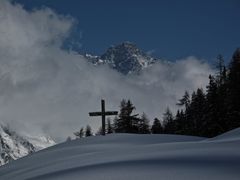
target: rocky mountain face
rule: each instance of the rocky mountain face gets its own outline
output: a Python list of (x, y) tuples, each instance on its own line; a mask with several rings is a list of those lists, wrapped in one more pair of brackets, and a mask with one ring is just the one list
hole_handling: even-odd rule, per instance
[(93, 56), (89, 54), (84, 55), (89, 61), (95, 65), (107, 64), (112, 68), (125, 75), (131, 74), (134, 73), (140, 73), (143, 69), (147, 68), (156, 62), (157, 59), (154, 58), (150, 56), (146, 53), (139, 49), (135, 44), (128, 42), (124, 42), (124, 43), (111, 47), (102, 55), (100, 56)]
[(11, 128), (1, 125), (0, 126), (0, 166), (17, 159), (42, 149), (54, 145), (55, 143), (51, 138), (47, 137), (24, 137), (11, 130), (9, 129)]

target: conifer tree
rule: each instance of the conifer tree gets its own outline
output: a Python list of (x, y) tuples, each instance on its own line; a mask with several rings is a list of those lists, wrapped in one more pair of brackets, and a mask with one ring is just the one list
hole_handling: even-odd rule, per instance
[(87, 124), (85, 131), (85, 137), (92, 136), (93, 134), (92, 135), (92, 130), (90, 126), (88, 125)]
[(217, 123), (218, 129), (219, 129), (217, 133), (218, 134), (225, 132), (228, 128), (226, 127), (228, 126), (226, 123), (227, 119), (226, 115), (227, 107), (226, 99), (227, 95), (227, 83), (226, 85), (227, 79), (227, 74), (226, 65), (225, 67), (223, 56), (219, 55), (217, 58), (218, 62), (218, 73), (216, 77), (217, 91), (216, 101), (215, 110), (217, 113), (214, 115), (218, 118)]
[(188, 92), (189, 91), (185, 91), (185, 93), (182, 98), (182, 100), (181, 98), (177, 104), (179, 106), (184, 106), (184, 108), (185, 108), (181, 117), (181, 119), (178, 119), (177, 119), (176, 123), (175, 121), (176, 128), (180, 127), (180, 120), (181, 120), (181, 123), (183, 123), (181, 128), (183, 129), (179, 130), (181, 129), (175, 129), (179, 132), (178, 133), (189, 135), (187, 134), (191, 134), (191, 130), (192, 124), (191, 124), (192, 122), (190, 118), (191, 113), (190, 110), (191, 101), (190, 96)]
[(115, 132), (120, 133), (137, 133), (138, 131), (137, 125), (138, 125), (139, 118), (138, 117), (137, 118), (138, 114), (134, 115), (132, 115), (133, 110), (135, 110), (135, 107), (130, 100), (127, 101), (123, 99), (121, 102), (120, 107), (120, 112), (119, 117), (116, 121), (115, 119)]
[(222, 55), (221, 54), (217, 56), (217, 71), (218, 69), (217, 76), (216, 75), (218, 83), (218, 84), (222, 85), (220, 84), (224, 83), (224, 78), (226, 78), (226, 73), (225, 75), (226, 71), (226, 68), (224, 64), (224, 59)]
[[(216, 77), (215, 77), (211, 75), (209, 77), (209, 85), (207, 86), (206, 103), (206, 109), (205, 116), (203, 120), (202, 134), (200, 135), (207, 137), (213, 137), (226, 131), (227, 127), (226, 121), (226, 110), (227, 105), (226, 102), (227, 89), (226, 82), (226, 78), (227, 74), (226, 73), (226, 69), (224, 65), (219, 65), (220, 67), (218, 71), (219, 71)], [(220, 64), (223, 63), (223, 59), (220, 58)]]
[(229, 72), (227, 82), (227, 96), (228, 96), (226, 101), (227, 105), (227, 110), (228, 114), (226, 115), (229, 120), (228, 125), (228, 130), (235, 128), (240, 126), (240, 48), (238, 48), (234, 53), (232, 59), (230, 63)]
[(188, 91), (185, 91), (185, 93), (183, 97), (182, 96), (182, 100), (181, 98), (178, 103), (177, 104), (177, 105), (182, 106), (184, 106), (186, 110), (189, 106), (190, 104), (190, 97)]
[(175, 118), (175, 122), (176, 130), (175, 132), (176, 134), (180, 134), (184, 135), (182, 134), (187, 134), (187, 128), (186, 124), (187, 125), (184, 111), (182, 110), (178, 110)]
[(68, 142), (72, 140), (70, 136), (68, 136), (66, 140), (66, 142)]
[(202, 130), (204, 117), (206, 113), (206, 100), (205, 95), (203, 91), (203, 89), (198, 88), (196, 92), (193, 92), (191, 102), (190, 109), (189, 107), (190, 115), (189, 115), (191, 122), (191, 127), (189, 127), (190, 129), (190, 135), (192, 135), (201, 136), (202, 134), (203, 128)]
[(150, 132), (149, 121), (145, 113), (144, 112), (141, 116), (141, 118), (139, 118), (138, 125), (138, 133), (141, 134), (149, 134)]
[(115, 122), (114, 120), (115, 126), (114, 124), (115, 128), (115, 131), (118, 133), (122, 133), (126, 132), (126, 119), (125, 117), (129, 114), (131, 114), (131, 112), (126, 110), (127, 103), (125, 99), (123, 99), (120, 104), (120, 111), (119, 118), (115, 118)]
[(164, 129), (164, 133), (171, 134), (175, 133), (175, 127), (173, 115), (170, 109), (168, 107), (165, 111), (165, 113), (163, 115), (163, 121)]
[(162, 134), (163, 132), (163, 128), (159, 119), (157, 118), (155, 118), (153, 122), (153, 124), (151, 128), (151, 133), (154, 134)]
[(83, 127), (78, 131), (73, 134), (77, 137), (75, 138), (82, 138), (84, 135), (84, 128)]

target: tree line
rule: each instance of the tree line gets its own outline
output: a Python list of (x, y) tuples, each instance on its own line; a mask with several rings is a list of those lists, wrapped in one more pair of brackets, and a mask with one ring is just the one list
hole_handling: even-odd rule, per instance
[(217, 74), (209, 76), (209, 82), (206, 88), (206, 92), (203, 91), (203, 89), (199, 88), (190, 95), (187, 91), (177, 104), (182, 107), (176, 114), (174, 117), (168, 111), (164, 114), (167, 116), (167, 121), (164, 122), (165, 132), (173, 134), (193, 135), (198, 136), (209, 137), (213, 137), (233, 129), (240, 127), (240, 47), (234, 53), (228, 67), (225, 66), (223, 57), (220, 54), (217, 58)]
[[(217, 73), (214, 75), (209, 75), (209, 82), (206, 88), (206, 91), (200, 88), (190, 94), (186, 91), (182, 98), (177, 103), (179, 109), (175, 115), (171, 111), (168, 107), (165, 111), (162, 120), (155, 118), (152, 125), (148, 124), (150, 122), (145, 113), (139, 116), (139, 114), (133, 114), (134, 110), (136, 109), (131, 100), (127, 100), (123, 99), (120, 104), (120, 114), (114, 118), (113, 123), (108, 118), (106, 133), (119, 133), (158, 134), (164, 133), (167, 134), (173, 134), (190, 135), (208, 137), (213, 137), (235, 128), (240, 127), (240, 47), (234, 53), (228, 66), (225, 66), (223, 57), (220, 54), (217, 58)], [(75, 135), (78, 137), (83, 137), (83, 128)], [(84, 135), (89, 137), (89, 132), (87, 135), (87, 127)], [(91, 129), (90, 126), (86, 126)]]

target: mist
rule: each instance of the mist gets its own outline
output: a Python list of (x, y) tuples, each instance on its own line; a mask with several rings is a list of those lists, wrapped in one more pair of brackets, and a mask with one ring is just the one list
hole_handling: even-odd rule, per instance
[(161, 118), (164, 111), (167, 107), (171, 108), (174, 113), (177, 109), (176, 104), (177, 100), (182, 96), (185, 90), (192, 91), (199, 87), (205, 88), (208, 81), (208, 75), (214, 72), (206, 61), (193, 56), (178, 60), (173, 63), (159, 62), (144, 71), (139, 75), (133, 75), (125, 76), (111, 69), (107, 66), (101, 66), (97, 67), (87, 62), (85, 58), (74, 51), (65, 50), (62, 46), (66, 39), (71, 36), (71, 31), (76, 24), (81, 23), (72, 17), (57, 14), (53, 10), (46, 8), (30, 11), (25, 10), (21, 5), (5, 0), (0, 0), (0, 110), (0, 121), (8, 124), (18, 132), (36, 135), (39, 134), (48, 134), (58, 141), (63, 141), (75, 131), (88, 124), (96, 131), (101, 124), (100, 118), (93, 118), (88, 116), (88, 112), (100, 110), (100, 99), (106, 99), (106, 110), (119, 110), (120, 101), (124, 98), (131, 99), (136, 108), (136, 113), (146, 113), (150, 120), (156, 117)]

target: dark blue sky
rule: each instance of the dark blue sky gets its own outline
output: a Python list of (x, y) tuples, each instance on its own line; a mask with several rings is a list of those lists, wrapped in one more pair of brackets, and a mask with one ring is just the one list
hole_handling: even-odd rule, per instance
[(82, 45), (81, 51), (99, 55), (105, 51), (110, 46), (125, 41), (129, 41), (133, 42), (146, 51), (152, 51), (155, 56), (174, 60), (180, 58), (192, 55), (202, 58), (207, 58), (211, 63), (220, 52), (228, 60), (236, 48), (240, 46), (240, 0), (197, 0), (136, 0), (14, 0), (21, 3), (28, 9), (38, 8), (44, 6), (49, 7), (61, 14), (74, 16), (78, 21), (78, 27), (79, 33), (74, 34), (78, 38), (81, 30), (82, 36), (80, 42)]

